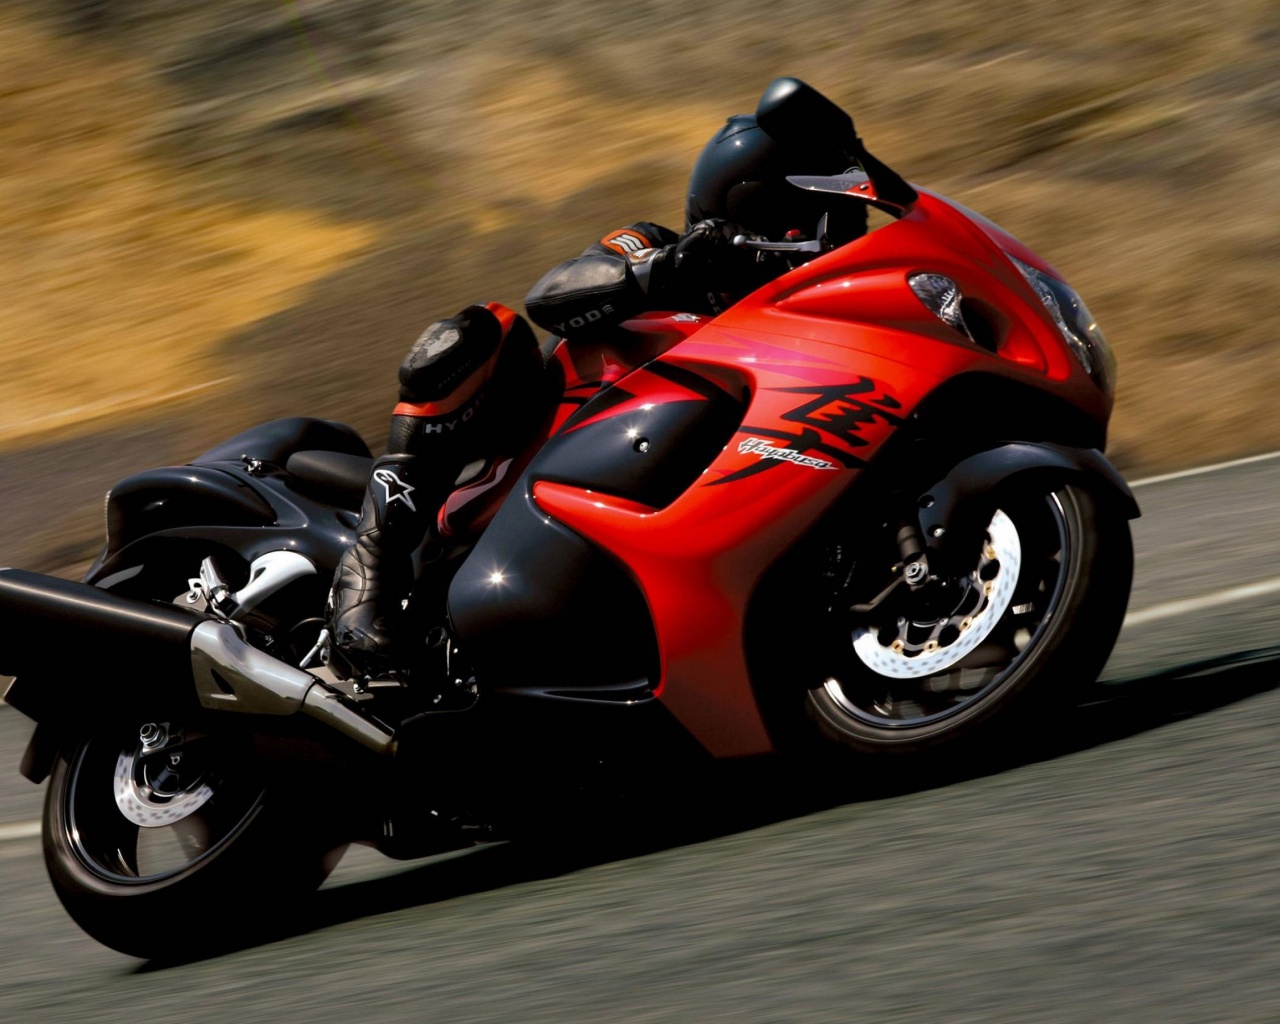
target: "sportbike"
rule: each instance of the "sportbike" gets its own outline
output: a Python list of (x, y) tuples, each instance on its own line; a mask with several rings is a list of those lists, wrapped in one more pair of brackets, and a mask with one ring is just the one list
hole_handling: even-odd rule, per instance
[[(0, 571), (0, 671), (17, 676), (5, 699), (37, 723), (21, 772), (48, 787), (42, 831), (52, 886), (74, 919), (97, 940), (136, 956), (174, 955), (209, 934), (216, 919), (260, 915), (320, 883), (347, 843), (367, 843), (394, 857), (418, 857), (520, 833), (549, 793), (595, 787), (679, 788), (682, 763), (779, 754), (845, 773), (884, 772), (897, 755), (960, 756), (1011, 731), (1043, 728), (1046, 714), (1099, 674), (1122, 624), (1132, 574), (1133, 495), (1101, 453), (1113, 404), (1114, 357), (1083, 302), (1049, 264), (987, 219), (899, 177), (866, 153), (859, 169), (790, 181), (840, 204), (868, 204), (888, 215), (883, 227), (836, 247), (819, 223), (807, 239), (737, 240), (788, 269), (719, 316), (648, 312), (590, 346), (560, 342), (548, 356), (538, 428), (461, 479), (420, 551), (409, 607), (421, 639), (381, 678), (341, 680), (326, 663), (325, 603), (339, 555), (352, 540), (372, 458), (354, 429), (312, 417), (266, 422), (183, 464), (125, 478), (107, 495), (105, 547), (81, 583), (14, 569)], [(756, 114), (773, 135), (853, 134), (850, 119), (810, 91), (769, 90)]]

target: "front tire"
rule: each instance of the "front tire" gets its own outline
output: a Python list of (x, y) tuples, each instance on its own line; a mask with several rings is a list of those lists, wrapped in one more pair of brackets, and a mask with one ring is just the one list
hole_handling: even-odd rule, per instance
[(972, 584), (964, 577), (951, 581), (953, 588), (976, 594), (953, 609), (933, 594), (912, 612), (912, 605), (839, 624), (837, 636), (805, 697), (805, 708), (821, 740), (860, 754), (910, 754), (975, 738), (998, 726), (1012, 727), (1093, 682), (1108, 659), (1125, 614), (1132, 575), (1132, 546), (1127, 520), (1115, 505), (1076, 485), (1045, 492), (1005, 497), (972, 568)]

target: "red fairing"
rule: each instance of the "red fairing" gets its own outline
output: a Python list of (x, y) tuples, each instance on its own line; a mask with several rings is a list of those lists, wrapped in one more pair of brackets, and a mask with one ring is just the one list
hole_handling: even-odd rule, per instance
[[(712, 325), (661, 359), (727, 384), (734, 381), (752, 393), (748, 415), (734, 440), (706, 470), (700, 481), (663, 510), (647, 510), (609, 496), (546, 482), (536, 483), (533, 495), (541, 508), (617, 557), (639, 583), (653, 614), (661, 660), (659, 697), (705, 746), (720, 757), (769, 751), (770, 744), (751, 693), (743, 649), (742, 624), (753, 589), (766, 568), (832, 504), (857, 470), (899, 423), (903, 408), (914, 405), (938, 380), (929, 374), (911, 374), (904, 391), (887, 385), (886, 377), (900, 374), (901, 366), (875, 358), (862, 359), (856, 376), (811, 345), (784, 341), (762, 344)], [(626, 380), (635, 402), (664, 400), (663, 377), (638, 373)]]
[[(633, 340), (575, 355), (560, 346), (568, 377), (562, 420), (604, 383), (620, 381), (631, 398), (598, 417), (626, 416), (628, 409), (689, 398), (669, 377), (637, 367), (653, 349), (666, 349), (657, 362), (689, 371), (750, 402), (738, 432), (693, 485), (666, 508), (654, 509), (596, 492), (543, 480), (532, 491), (539, 508), (611, 553), (639, 584), (652, 614), (662, 663), (658, 696), (695, 737), (717, 756), (764, 754), (772, 748), (749, 682), (742, 631), (747, 605), (765, 570), (831, 506), (891, 434), (939, 384), (964, 373), (979, 373), (1019, 380), (1066, 400), (1105, 428), (1112, 399), (1093, 382), (1067, 350), (1041, 302), (1002, 251), (993, 235), (946, 201), (926, 193), (904, 218), (778, 278), (712, 321), (652, 313), (625, 325)], [(986, 351), (939, 320), (911, 293), (906, 277), (917, 270), (945, 274), (959, 283), (965, 295), (1000, 311), (996, 352)]]

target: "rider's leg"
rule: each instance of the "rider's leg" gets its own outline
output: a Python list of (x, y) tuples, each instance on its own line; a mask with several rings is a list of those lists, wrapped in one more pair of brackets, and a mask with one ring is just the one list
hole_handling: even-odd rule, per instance
[(401, 399), (393, 414), (386, 453), (374, 463), (355, 542), (343, 553), (334, 579), (330, 625), (333, 642), (346, 661), (366, 664), (386, 658), (405, 631), (403, 604), (413, 583), (413, 556), (466, 464), (489, 453), (502, 411), (492, 399), (534, 376), (541, 361), (533, 334), (510, 310), (497, 306), (470, 306), (455, 317), (432, 324), (413, 346), (400, 369)]

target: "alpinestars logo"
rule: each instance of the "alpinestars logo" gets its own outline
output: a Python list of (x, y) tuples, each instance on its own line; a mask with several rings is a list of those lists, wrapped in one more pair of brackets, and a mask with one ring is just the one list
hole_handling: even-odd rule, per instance
[(798, 465), (821, 470), (834, 470), (838, 468), (834, 463), (814, 457), (806, 456), (801, 452), (794, 449), (777, 447), (762, 439), (751, 437), (739, 443), (737, 451), (741, 454), (757, 454), (760, 459), (773, 459), (792, 462)]
[(404, 482), (391, 469), (379, 468), (373, 474), (373, 478), (385, 488), (385, 505), (389, 508), (392, 502), (399, 500), (406, 504), (411, 511), (416, 511), (416, 507), (409, 495), (417, 488)]

